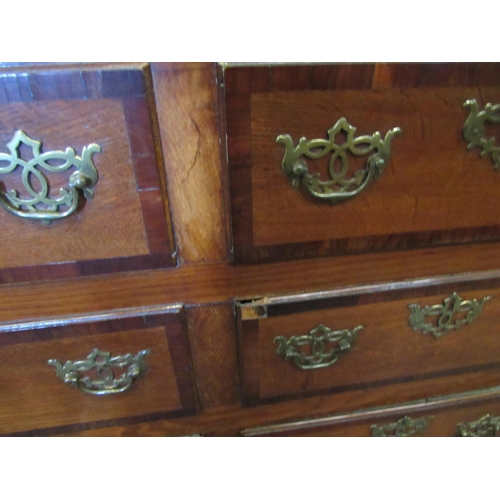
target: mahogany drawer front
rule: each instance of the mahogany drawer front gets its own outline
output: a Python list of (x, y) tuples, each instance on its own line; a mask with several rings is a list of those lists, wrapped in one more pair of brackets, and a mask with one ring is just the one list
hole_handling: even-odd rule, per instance
[[(189, 350), (182, 305), (116, 312), (74, 319), (49, 320), (24, 331), (16, 331), (16, 326), (3, 326), (0, 335), (0, 434), (29, 434), (40, 435), (66, 432), (191, 415), (196, 413), (195, 393), (191, 377)], [(141, 375), (128, 381), (133, 383), (116, 384), (118, 390), (125, 388), (122, 392), (95, 395), (94, 391), (102, 390), (98, 383), (109, 372), (105, 367), (100, 378), (96, 368), (83, 372), (77, 385), (68, 383), (58, 376), (57, 365), (52, 360), (59, 361), (63, 368), (69, 360), (74, 364), (66, 372), (72, 374), (77, 373), (74, 363), (84, 361), (96, 348), (99, 352), (97, 362), (107, 353), (113, 358), (130, 354), (137, 359), (139, 353), (146, 351), (143, 359), (147, 366)], [(124, 368), (112, 368), (115, 382), (127, 371), (128, 363)], [(84, 376), (97, 383), (85, 392), (80, 388), (85, 387)]]
[[(256, 262), (395, 249), (408, 249), (442, 244), (496, 240), (500, 234), (495, 204), (500, 192), (500, 177), (494, 167), (491, 153), (481, 159), (481, 147), (473, 147), (470, 151), (461, 131), (472, 110), (463, 103), (475, 99), (481, 112), (487, 103), (500, 104), (500, 64), (369, 64), (356, 65), (253, 67), (229, 67), (224, 70), (224, 84), (234, 252), (236, 262)], [(392, 136), (390, 156), (378, 178), (373, 179), (359, 194), (340, 203), (333, 203), (310, 196), (300, 178), (296, 189), (281, 167), (287, 150), (284, 138), (277, 142), (279, 136), (289, 135), (294, 147), (298, 147), (299, 138), (328, 140), (328, 132), (342, 117), (357, 130), (353, 137), (370, 136), (379, 131), (383, 140), (388, 131), (400, 127), (401, 134)], [(328, 167), (329, 154), (321, 159), (311, 159), (302, 154), (310, 173), (318, 173), (323, 181), (329, 180)], [(348, 169), (345, 179), (352, 179), (354, 171), (364, 168), (368, 155), (357, 157), (347, 151)], [(485, 137), (499, 137), (495, 126), (485, 122)], [(335, 143), (345, 144), (348, 136), (340, 130), (335, 135)], [(337, 161), (336, 168), (337, 175), (341, 169)]]
[(492, 390), (478, 391), (473, 393), (459, 394), (446, 398), (436, 398), (387, 407), (371, 408), (361, 411), (308, 420), (278, 424), (243, 430), (241, 435), (248, 436), (316, 437), (492, 437), (500, 435), (500, 391), (498, 387)]
[[(0, 77), (0, 187), (3, 203), (0, 207), (0, 221), (4, 236), (0, 245), (0, 283), (20, 282), (173, 266), (175, 262), (172, 256), (174, 248), (157, 126), (157, 120), (149, 65), (136, 64), (127, 66), (105, 65), (100, 66), (88, 65), (56, 68), (6, 71)], [(40, 181), (32, 172), (25, 180), (26, 169), (20, 164), (12, 171), (5, 155), (14, 155), (27, 163), (43, 155), (66, 152), (70, 147), (87, 168), (89, 161), (84, 152), (87, 148), (98, 175), (97, 183), (91, 186), (94, 197), (78, 189), (78, 208), (68, 216), (51, 221), (49, 225), (11, 212), (29, 213), (29, 207), (6, 201), (5, 193), (17, 190), (17, 199), (31, 200), (44, 191)], [(46, 178), (49, 194), (34, 206), (37, 210), (59, 214), (69, 212), (67, 204), (51, 206), (45, 201), (57, 198), (61, 188), (69, 190), (68, 182), (71, 175), (77, 173), (75, 165), (64, 171), (49, 171), (36, 160), (34, 169)], [(59, 166), (64, 162), (60, 159), (47, 161), (52, 166)]]
[[(420, 285), (408, 283), (392, 284), (288, 297), (274, 297), (237, 303), (241, 379), (246, 407), (307, 397), (384, 387), (384, 391), (372, 399), (374, 404), (386, 404), (401, 401), (403, 392), (406, 400), (449, 393), (458, 389), (445, 381), (459, 378), (460, 390), (472, 390), (498, 384), (500, 375), (500, 346), (497, 327), (500, 320), (500, 303), (498, 299), (498, 279), (471, 281), (456, 283), (444, 278), (430, 287), (425, 279)], [(459, 327), (448, 331), (438, 328), (438, 322)], [(440, 308), (440, 314), (432, 315), (424, 307)], [(431, 326), (436, 332), (417, 328), (418, 324)], [(419, 381), (416, 388), (411, 382)]]

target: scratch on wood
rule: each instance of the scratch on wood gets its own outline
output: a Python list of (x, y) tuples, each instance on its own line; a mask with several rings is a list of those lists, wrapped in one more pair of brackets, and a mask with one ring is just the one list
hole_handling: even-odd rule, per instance
[(193, 159), (191, 164), (188, 169), (186, 175), (180, 184), (184, 184), (186, 182), (190, 175), (192, 170), (196, 164), (197, 160), (201, 153), (201, 132), (196, 122), (192, 117), (190, 114), (190, 118), (196, 130), (198, 138), (197, 143), (196, 151)]

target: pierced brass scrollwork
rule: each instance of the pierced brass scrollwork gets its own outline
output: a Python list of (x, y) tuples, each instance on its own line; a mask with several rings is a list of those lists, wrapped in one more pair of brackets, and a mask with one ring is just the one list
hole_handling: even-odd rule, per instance
[(375, 425), (371, 425), (372, 433), (372, 437), (408, 437), (423, 431), (427, 428), (433, 416), (416, 419), (406, 416), (405, 416), (396, 422), (380, 426)]
[(483, 111), (479, 112), (477, 101), (473, 99), (465, 101), (464, 106), (470, 108), (469, 116), (464, 124), (462, 132), (465, 140), (469, 143), (467, 149), (469, 150), (475, 147), (481, 148), (481, 158), (491, 153), (491, 158), (494, 165), (494, 169), (497, 170), (500, 168), (500, 147), (495, 146), (495, 137), (486, 138), (484, 122), (496, 123), (500, 123), (500, 104), (493, 105), (488, 103)]
[[(408, 306), (412, 311), (409, 319), (409, 323), (413, 330), (421, 330), (423, 334), (431, 333), (435, 338), (439, 338), (451, 330), (455, 330), (466, 324), (470, 324), (482, 311), (484, 303), (492, 298), (486, 295), (480, 302), (476, 299), (468, 300), (464, 300), (455, 292), (449, 297), (443, 300), (443, 304), (422, 307), (417, 304), (411, 304)], [(438, 316), (436, 325), (426, 322), (426, 315), (434, 316)], [(457, 313), (466, 313), (464, 317), (456, 318)]]
[[(110, 352), (103, 352), (98, 349), (94, 349), (85, 360), (72, 361), (68, 361), (63, 365), (59, 361), (54, 359), (48, 360), (47, 364), (55, 366), (56, 370), (56, 375), (64, 381), (68, 385), (76, 387), (86, 393), (97, 395), (106, 395), (124, 392), (130, 388), (134, 380), (141, 377), (147, 369), (147, 365), (143, 357), (151, 353), (149, 350), (140, 351), (137, 355), (127, 354), (110, 358)], [(96, 377), (95, 380), (88, 376), (81, 376), (86, 372), (94, 372)], [(117, 379), (115, 376), (115, 370), (123, 372)]]
[[(76, 155), (75, 149), (69, 147), (64, 151), (41, 152), (42, 143), (27, 136), (22, 130), (17, 130), (7, 147), (11, 153), (0, 153), (0, 175), (14, 172), (18, 167), (22, 167), (21, 178), (26, 192), (31, 198), (23, 197), (15, 190), (4, 191), (0, 190), (0, 205), (9, 212), (23, 218), (40, 220), (47, 224), (55, 220), (69, 216), (77, 210), (79, 203), (79, 189), (83, 192), (85, 198), (90, 199), (94, 196), (93, 187), (98, 183), (98, 173), (93, 163), (93, 154), (101, 152), (101, 147), (96, 144), (91, 144), (83, 148), (81, 157)], [(76, 169), (69, 177), (68, 185), (69, 189), (61, 188), (57, 197), (51, 197), (49, 181), (42, 170), (53, 173), (65, 171), (73, 167)], [(19, 154), (19, 148), (23, 144), (31, 149), (32, 159), (22, 159)]]
[(500, 429), (500, 417), (494, 417), (488, 414), (482, 417), (478, 420), (473, 422), (462, 422), (457, 425), (457, 435), (460, 437), (496, 437), (498, 432)]
[[(328, 139), (313, 139), (308, 141), (305, 137), (300, 138), (298, 145), (294, 146), (292, 138), (288, 135), (279, 135), (275, 141), (285, 146), (285, 153), (282, 163), (282, 168), (286, 175), (292, 179), (292, 185), (298, 188), (301, 182), (310, 194), (316, 198), (334, 203), (342, 202), (359, 194), (372, 180), (380, 176), (391, 156), (391, 143), (394, 136), (402, 134), (399, 126), (387, 132), (383, 140), (379, 132), (375, 132), (372, 136), (362, 136), (355, 138), (356, 127), (351, 126), (343, 116), (327, 133)], [(328, 153), (332, 153), (329, 163), (329, 174), (332, 180), (322, 181), (319, 173), (310, 174), (307, 163), (300, 156), (305, 156), (311, 159), (317, 159), (325, 157)], [(356, 156), (363, 156), (375, 151), (376, 152), (367, 158), (366, 167), (356, 171), (351, 178), (346, 179), (348, 168), (348, 159), (346, 154), (348, 151)], [(337, 134), (344, 132), (347, 138), (342, 145), (335, 142)], [(340, 169), (336, 164), (340, 160)]]
[[(344, 354), (350, 351), (357, 339), (357, 334), (364, 326), (358, 326), (351, 330), (333, 331), (329, 328), (321, 324), (316, 327), (307, 335), (297, 336), (293, 336), (288, 339), (283, 336), (279, 336), (275, 337), (274, 342), (278, 344), (277, 354), (286, 360), (292, 362), (299, 368), (305, 370), (317, 369), (329, 366), (333, 364)], [(310, 346), (310, 354), (303, 353), (299, 349), (305, 346)], [(333, 347), (330, 351), (326, 351), (327, 344), (334, 344), (337, 343), (337, 347)]]

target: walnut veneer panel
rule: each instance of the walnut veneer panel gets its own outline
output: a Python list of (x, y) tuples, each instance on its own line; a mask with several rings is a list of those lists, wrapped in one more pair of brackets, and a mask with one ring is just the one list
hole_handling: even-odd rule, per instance
[[(498, 384), (500, 365), (500, 345), (498, 341), (497, 325), (500, 320), (500, 304), (498, 300), (498, 288), (484, 288), (485, 282), (472, 284), (461, 283), (428, 288), (366, 293), (307, 301), (301, 298), (267, 306), (267, 317), (246, 320), (248, 305), (244, 304), (240, 310), (240, 344), (242, 376), (246, 405), (253, 405), (320, 394), (338, 392), (345, 393), (362, 387), (371, 388), (411, 382), (417, 380), (428, 380), (426, 396), (437, 396), (443, 392), (435, 383), (436, 378), (475, 372), (484, 374), (479, 380), (469, 379), (467, 389), (476, 389)], [(365, 328), (357, 333), (357, 340), (350, 351), (344, 353), (337, 362), (330, 366), (304, 371), (276, 354), (275, 337), (282, 335), (286, 337), (306, 335), (321, 323), (332, 330), (352, 329), (360, 324)], [(471, 323), (436, 340), (432, 335), (413, 330), (409, 324), (410, 310), (407, 305), (417, 303), (422, 307), (440, 304), (456, 290), (464, 300), (492, 296), (491, 300), (485, 303), (482, 313)], [(433, 324), (438, 317), (427, 316), (425, 320)], [(326, 343), (326, 352), (337, 346), (333, 343)], [(309, 350), (305, 347), (299, 350), (309, 355)], [(456, 314), (455, 319), (461, 318), (462, 314)]]
[[(52, 429), (48, 433), (79, 428), (92, 428), (105, 426), (112, 422), (123, 423), (173, 417), (195, 413), (194, 389), (192, 385), (189, 353), (182, 310), (166, 314), (137, 311), (118, 318), (103, 318), (100, 322), (90, 319), (59, 326), (47, 326), (43, 323), (28, 331), (5, 332), (0, 335), (0, 433), (5, 434), (29, 433), (37, 429)], [(129, 353), (135, 356), (140, 351), (148, 349), (152, 352), (144, 357), (148, 368), (143, 377), (136, 380), (129, 389), (122, 393), (98, 396), (82, 392), (78, 388), (66, 385), (56, 374), (54, 367), (47, 364), (48, 359), (57, 359), (63, 364), (69, 360), (73, 361), (86, 359), (94, 348), (110, 353), (112, 357)]]
[[(231, 189), (235, 258), (239, 263), (345, 253), (408, 248), (475, 241), (497, 240), (499, 232), (495, 204), (500, 188), (500, 180), (489, 158), (480, 158), (478, 148), (467, 153), (467, 144), (462, 137), (462, 128), (469, 113), (462, 105), (467, 99), (477, 99), (481, 110), (487, 102), (500, 103), (500, 89), (495, 78), (500, 72), (499, 65), (443, 65), (416, 64), (411, 69), (414, 79), (399, 79), (400, 70), (391, 66), (359, 65), (353, 74), (347, 66), (330, 67), (230, 68), (225, 70), (228, 154)], [(357, 128), (356, 137), (380, 132), (383, 138), (388, 130), (400, 126), (403, 135), (393, 137), (391, 158), (380, 177), (374, 180), (356, 197), (336, 205), (317, 200), (308, 195), (303, 188), (295, 189), (280, 168), (286, 148), (275, 140), (279, 134), (290, 134), (296, 146), (300, 137), (310, 139), (327, 137), (327, 132), (342, 116)], [(319, 172), (323, 180), (327, 179), (327, 157), (321, 161), (306, 159), (311, 173)], [(348, 178), (366, 162), (366, 157), (351, 157)]]
[[(171, 254), (173, 249), (161, 155), (157, 138), (156, 112), (151, 92), (150, 67), (138, 65), (129, 68), (110, 69), (104, 66), (100, 69), (83, 67), (77, 69), (31, 70), (25, 73), (4, 73), (0, 81), (0, 151), (5, 152), (16, 130), (22, 130), (30, 137), (41, 142), (43, 152), (73, 148), (79, 156), (84, 146), (96, 142), (103, 151), (93, 155), (99, 177), (92, 200), (81, 199), (77, 212), (47, 226), (38, 221), (19, 218), (2, 209), (0, 215), (4, 237), (1, 244), (0, 283), (79, 276), (145, 268), (166, 267), (174, 264)], [(0, 177), (4, 190), (17, 189), (22, 198), (30, 198), (21, 181), (21, 167)], [(67, 184), (70, 171), (47, 174), (52, 196)], [(20, 149), (21, 158), (32, 158), (31, 149), (23, 145)]]

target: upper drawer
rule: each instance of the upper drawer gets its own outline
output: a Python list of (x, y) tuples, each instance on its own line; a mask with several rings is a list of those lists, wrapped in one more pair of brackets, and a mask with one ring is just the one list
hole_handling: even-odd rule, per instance
[(498, 341), (497, 326), (500, 316), (500, 304), (498, 294), (499, 278), (458, 282), (453, 276), (410, 283), (395, 283), (292, 296), (274, 297), (238, 303), (238, 313), (241, 374), (245, 405), (258, 405), (305, 397), (344, 393), (345, 397), (342, 403), (355, 402), (362, 390), (373, 405), (446, 394), (458, 390), (472, 390), (498, 384), (500, 376), (500, 345)]
[(491, 123), (499, 120), (500, 113), (494, 109), (482, 113), (488, 103), (500, 104), (500, 64), (360, 64), (327, 66), (229, 67), (224, 70), (224, 84), (234, 252), (236, 262), (254, 262), (380, 250), (413, 248), (441, 244), (496, 240), (500, 234), (496, 206), (500, 190), (500, 177), (496, 170), (500, 165), (500, 150), (494, 146), (495, 126)]
[(171, 266), (176, 264), (172, 255), (174, 249), (157, 125), (157, 121), (149, 66), (136, 64), (131, 66), (103, 65), (98, 67), (89, 65), (7, 72), (0, 75), (0, 223), (3, 235), (0, 245), (0, 283), (38, 280)]

